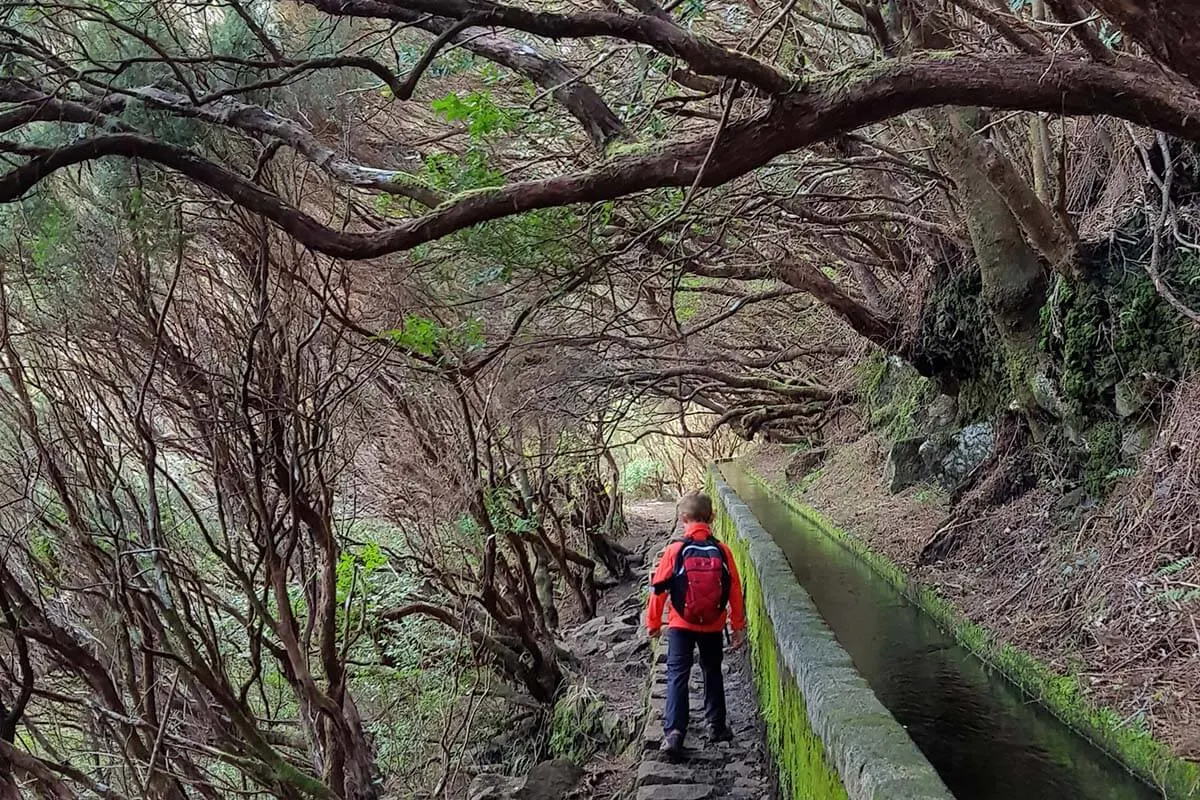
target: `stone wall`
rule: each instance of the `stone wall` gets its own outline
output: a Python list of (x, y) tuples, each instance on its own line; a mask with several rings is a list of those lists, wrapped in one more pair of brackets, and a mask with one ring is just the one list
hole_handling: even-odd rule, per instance
[(849, 798), (853, 800), (953, 800), (942, 781), (902, 728), (874, 695), (824, 621), (806, 591), (797, 583), (785, 556), (740, 498), (720, 478), (714, 478), (715, 495), (719, 500), (718, 534), (733, 548), (745, 586), (757, 689), (784, 798)]

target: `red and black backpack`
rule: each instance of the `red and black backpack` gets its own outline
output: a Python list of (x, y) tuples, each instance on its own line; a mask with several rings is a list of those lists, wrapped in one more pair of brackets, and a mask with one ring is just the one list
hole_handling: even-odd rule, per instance
[(701, 540), (683, 539), (675, 560), (672, 576), (662, 584), (655, 587), (658, 591), (668, 590), (671, 603), (678, 614), (690, 624), (705, 625), (717, 621), (724, 612), (728, 603), (731, 587), (731, 575), (724, 550), (713, 536)]

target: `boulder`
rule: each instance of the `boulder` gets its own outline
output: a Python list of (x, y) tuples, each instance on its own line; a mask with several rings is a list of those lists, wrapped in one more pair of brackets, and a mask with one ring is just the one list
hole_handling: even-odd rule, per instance
[(945, 430), (953, 426), (958, 414), (958, 399), (950, 395), (940, 394), (924, 409), (923, 418), (919, 424), (918, 432), (927, 433), (932, 433)]
[(1074, 489), (1066, 492), (1054, 503), (1053, 511), (1059, 513), (1068, 513), (1080, 507), (1086, 496), (1086, 490), (1082, 487), (1078, 487)]
[(994, 430), (991, 423), (976, 423), (960, 430), (953, 438), (953, 445), (940, 463), (937, 478), (940, 485), (947, 490), (951, 490), (988, 458), (994, 445)]
[(951, 434), (938, 433), (925, 437), (914, 437), (898, 440), (890, 447), (883, 477), (891, 492), (895, 493), (919, 483), (935, 483), (948, 491), (955, 487), (990, 455), (994, 442), (994, 429), (990, 423), (976, 423)]
[(823, 463), (826, 453), (822, 447), (817, 449), (808, 449), (799, 451), (792, 455), (786, 464), (784, 472), (786, 482), (790, 484), (797, 484), (806, 476)]
[(1114, 405), (1117, 415), (1122, 419), (1140, 415), (1156, 403), (1167, 382), (1162, 376), (1150, 372), (1127, 377), (1114, 384)]
[(510, 800), (517, 797), (517, 793), (524, 785), (526, 779), (509, 777), (495, 774), (479, 774), (470, 784), (467, 794), (467, 800)]
[(594, 637), (600, 630), (610, 623), (610, 619), (602, 615), (593, 618), (579, 625), (572, 631), (570, 635), (575, 638), (585, 639)]
[(925, 480), (927, 476), (925, 465), (920, 453), (920, 447), (926, 440), (922, 437), (896, 440), (890, 447), (884, 471), (884, 480), (891, 492), (895, 493)]
[(611, 654), (614, 659), (621, 660), (627, 660), (649, 647), (649, 643), (648, 639), (640, 636), (617, 644), (612, 647)]
[(924, 465), (927, 476), (934, 476), (940, 469), (941, 463), (955, 447), (957, 443), (954, 436), (946, 433), (935, 433), (927, 438), (919, 447), (919, 454)]
[(559, 800), (577, 783), (583, 771), (569, 759), (561, 758), (539, 763), (522, 779), (489, 774), (478, 775), (472, 782), (468, 790), (468, 800)]

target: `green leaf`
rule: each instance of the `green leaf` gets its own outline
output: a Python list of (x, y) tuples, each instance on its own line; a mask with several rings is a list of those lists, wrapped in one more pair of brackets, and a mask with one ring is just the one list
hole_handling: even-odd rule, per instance
[(487, 93), (475, 92), (462, 96), (454, 91), (431, 103), (431, 109), (451, 122), (466, 121), (469, 135), (474, 139), (483, 139), (491, 135), (512, 130), (520, 119), (516, 112), (498, 106)]
[(403, 348), (427, 357), (433, 356), (443, 337), (444, 331), (434, 320), (424, 317), (410, 314), (405, 316), (401, 328), (388, 330), (381, 332), (380, 336)]

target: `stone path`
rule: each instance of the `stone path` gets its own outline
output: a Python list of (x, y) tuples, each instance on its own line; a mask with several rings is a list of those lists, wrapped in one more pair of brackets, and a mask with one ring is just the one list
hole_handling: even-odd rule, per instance
[(703, 719), (702, 680), (698, 665), (692, 667), (690, 704), (692, 723), (685, 744), (685, 757), (675, 764), (658, 750), (663, 737), (662, 718), (665, 702), (665, 645), (657, 647), (651, 674), (649, 710), (643, 735), (643, 750), (637, 776), (636, 800), (704, 800), (708, 798), (728, 798), (732, 800), (772, 800), (775, 796), (765, 744), (765, 733), (755, 698), (747, 647), (735, 653), (726, 652), (724, 667), (729, 726), (735, 735), (732, 742), (713, 743), (708, 738)]

